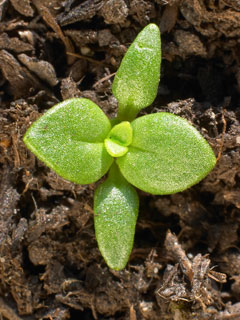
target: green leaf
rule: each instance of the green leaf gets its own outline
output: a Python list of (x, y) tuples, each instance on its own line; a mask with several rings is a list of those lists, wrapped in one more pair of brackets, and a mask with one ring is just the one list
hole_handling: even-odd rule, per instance
[(127, 154), (116, 160), (121, 172), (130, 183), (142, 190), (154, 194), (169, 194), (182, 191), (197, 183), (205, 177), (212, 169), (216, 163), (216, 158), (211, 148), (205, 139), (201, 136), (199, 132), (185, 120), (172, 114), (162, 112), (141, 117), (135, 120), (131, 124), (133, 131), (133, 139)]
[(107, 151), (112, 157), (120, 157), (127, 153), (128, 151), (128, 147), (122, 146), (115, 142), (110, 139), (105, 139), (104, 144)]
[(113, 127), (108, 135), (108, 138), (123, 146), (127, 146), (131, 144), (132, 140), (132, 129), (131, 125), (128, 121), (124, 121), (118, 124)]
[(121, 270), (126, 266), (132, 249), (134, 238), (136, 221), (137, 221), (139, 203), (138, 196), (135, 188), (130, 185), (121, 174), (115, 163), (110, 170), (107, 180), (100, 185), (95, 192), (94, 201), (94, 220), (96, 236), (99, 248), (100, 251), (106, 262), (109, 267), (115, 270)]
[(124, 121), (119, 124), (118, 124), (113, 127), (108, 135), (107, 139), (104, 140), (105, 147), (109, 154), (114, 157), (120, 157), (127, 153), (128, 149), (127, 146), (131, 144), (132, 140), (132, 128), (129, 122), (125, 121)]
[(118, 101), (119, 105), (118, 118), (121, 120), (125, 120), (132, 121), (140, 110), (150, 105), (157, 95), (157, 90), (160, 78), (161, 48), (160, 31), (156, 24), (149, 24), (140, 32), (134, 41), (130, 46), (122, 61), (114, 79), (112, 90), (114, 95)]
[(24, 141), (28, 148), (41, 160), (58, 174), (64, 178), (79, 184), (86, 184), (95, 182), (107, 172), (113, 161), (112, 157), (108, 154), (104, 146), (104, 140), (112, 128), (109, 120), (98, 106), (88, 99), (80, 98), (73, 98), (65, 101), (56, 105), (49, 110), (30, 127), (24, 137)]

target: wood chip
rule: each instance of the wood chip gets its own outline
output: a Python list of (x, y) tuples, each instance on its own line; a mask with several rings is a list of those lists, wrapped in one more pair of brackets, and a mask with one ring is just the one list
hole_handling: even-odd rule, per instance
[(27, 43), (18, 39), (17, 37), (10, 38), (7, 33), (2, 33), (0, 36), (0, 49), (4, 49), (12, 51), (19, 53), (32, 51), (33, 50), (33, 46), (29, 43)]
[(23, 67), (22, 67), (14, 57), (14, 56), (5, 50), (1, 50), (0, 53), (0, 68), (6, 80), (8, 80), (10, 84), (10, 89), (12, 93), (13, 93), (15, 98), (21, 98), (26, 95), (29, 95), (29, 91), (32, 89), (40, 88), (42, 87), (38, 80), (33, 76)]
[(34, 11), (31, 6), (30, 4), (30, 0), (10, 0), (12, 5), (15, 9), (16, 10), (21, 14), (28, 17), (32, 17), (34, 13)]
[(56, 73), (54, 68), (49, 62), (41, 60), (37, 60), (36, 58), (32, 58), (28, 56), (25, 54), (20, 54), (19, 56), (18, 54), (18, 59), (31, 71), (35, 73), (39, 78), (46, 82), (51, 86), (55, 86), (58, 82), (58, 80), (56, 76)]

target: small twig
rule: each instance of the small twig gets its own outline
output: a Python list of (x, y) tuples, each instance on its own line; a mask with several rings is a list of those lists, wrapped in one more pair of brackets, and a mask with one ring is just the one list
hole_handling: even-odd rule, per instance
[(136, 312), (133, 305), (130, 305), (129, 316), (129, 320), (137, 320)]
[[(70, 52), (74, 52), (74, 48), (72, 43), (71, 42), (68, 37), (65, 36), (60, 27), (55, 19), (52, 15), (48, 8), (44, 6), (41, 2), (41, 0), (33, 0), (34, 4), (37, 8), (44, 21), (50, 26), (62, 41), (64, 44), (66, 51)], [(73, 63), (73, 59), (69, 57), (68, 61), (69, 65)]]
[(206, 306), (202, 300), (200, 296), (195, 296), (195, 298), (200, 304), (204, 313), (206, 313)]
[(193, 277), (192, 263), (191, 262), (186, 255), (185, 251), (182, 248), (178, 241), (177, 237), (169, 230), (168, 231), (166, 237), (165, 244), (164, 244), (167, 250), (171, 252), (174, 257), (180, 264), (183, 272), (188, 278), (191, 283), (193, 279)]
[(99, 65), (103, 64), (103, 62), (101, 61), (96, 60), (86, 56), (75, 53), (70, 52), (66, 52), (67, 55), (73, 56), (78, 58), (83, 59), (88, 61)]
[(31, 196), (34, 204), (35, 210), (35, 212), (38, 212), (37, 202), (36, 201), (32, 193)]
[(208, 273), (208, 277), (216, 281), (217, 282), (221, 283), (225, 283), (227, 282), (226, 275), (226, 274), (214, 271), (215, 270), (211, 270), (213, 269), (212, 267)]
[(20, 159), (17, 147), (18, 135), (18, 133), (13, 133), (11, 137), (12, 139), (13, 148), (15, 156), (14, 159), (14, 167), (16, 168), (20, 167)]
[(93, 86), (93, 88), (97, 87), (99, 84), (109, 79), (115, 75), (117, 73), (115, 72), (113, 73), (108, 75), (102, 78), (96, 82)]
[(217, 160), (218, 162), (221, 157), (222, 152), (223, 148), (225, 134), (226, 132), (226, 128), (227, 124), (225, 118), (225, 110), (224, 108), (222, 112), (222, 116), (223, 128), (222, 135), (220, 143), (219, 150), (217, 158)]
[(28, 189), (30, 184), (33, 180), (33, 177), (29, 179), (25, 185), (25, 187), (22, 193), (20, 194), (22, 195), (27, 192)]

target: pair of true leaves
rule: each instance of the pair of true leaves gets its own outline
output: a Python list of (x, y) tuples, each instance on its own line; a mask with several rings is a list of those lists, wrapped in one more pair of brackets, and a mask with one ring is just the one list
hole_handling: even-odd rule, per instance
[(131, 184), (144, 191), (158, 195), (175, 193), (183, 190), (202, 180), (215, 165), (216, 159), (212, 150), (201, 134), (185, 120), (172, 114), (163, 112), (143, 116), (135, 119), (138, 111), (152, 103), (156, 95), (159, 80), (161, 56), (159, 28), (155, 25), (151, 24), (140, 33), (127, 52), (114, 80), (113, 87), (113, 92), (119, 103), (118, 117), (111, 122), (98, 106), (88, 99), (80, 98), (69, 99), (53, 107), (31, 126), (24, 138), (24, 142), (34, 154), (62, 177), (79, 184), (89, 184), (97, 181), (110, 169), (108, 177), (95, 191), (94, 202), (94, 219), (96, 235), (100, 250), (109, 267), (118, 270), (123, 268), (127, 262), (132, 248), (138, 211), (138, 196), (136, 190)]

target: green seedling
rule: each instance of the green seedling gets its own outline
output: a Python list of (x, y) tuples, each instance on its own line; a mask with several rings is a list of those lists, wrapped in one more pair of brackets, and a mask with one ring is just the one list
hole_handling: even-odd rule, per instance
[(149, 24), (138, 35), (127, 51), (113, 81), (113, 93), (117, 100), (119, 105), (117, 117), (110, 121), (100, 108), (90, 100), (83, 98), (73, 98), (60, 103), (50, 109), (30, 127), (24, 137), (24, 142), (33, 153), (49, 167), (62, 177), (78, 184), (88, 184), (96, 182), (109, 171), (107, 178), (95, 191), (94, 202), (94, 222), (97, 240), (100, 251), (109, 267), (116, 270), (123, 269), (127, 263), (132, 249), (138, 212), (139, 202), (138, 195), (134, 186), (144, 191), (157, 195), (171, 194), (182, 191), (199, 182), (209, 173), (216, 163), (215, 155), (207, 142), (193, 126), (187, 121), (170, 113), (162, 112), (136, 117), (140, 110), (150, 105), (156, 97), (160, 76), (161, 53), (160, 30), (155, 24)]

